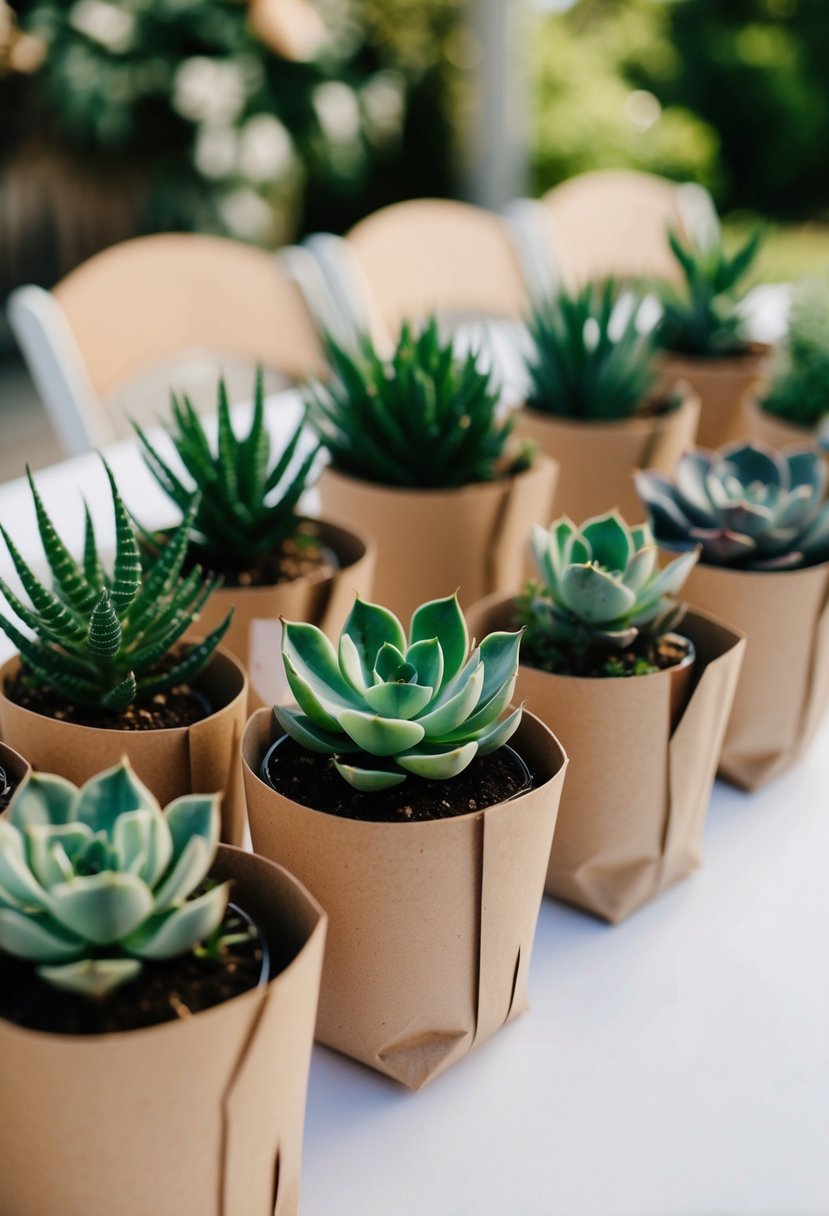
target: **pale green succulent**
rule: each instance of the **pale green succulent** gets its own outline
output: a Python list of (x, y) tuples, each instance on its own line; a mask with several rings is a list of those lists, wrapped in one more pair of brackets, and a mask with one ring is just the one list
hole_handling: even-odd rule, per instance
[(164, 811), (126, 762), (93, 777), (80, 789), (61, 777), (37, 773), (21, 786), (0, 826), (0, 949), (37, 964), (37, 973), (52, 986), (96, 998), (137, 977), (145, 960), (163, 960), (186, 953), (212, 935), (224, 919), (230, 884), (214, 886), (196, 898), (189, 898), (210, 871), (219, 837), (218, 795), (191, 794), (176, 799)]
[(631, 647), (642, 634), (652, 638), (676, 626), (685, 610), (674, 598), (698, 557), (698, 550), (685, 553), (660, 570), (657, 563), (658, 551), (648, 524), (630, 528), (616, 511), (587, 520), (579, 529), (566, 515), (553, 523), (549, 530), (537, 525), (532, 530), (531, 547), (541, 580), (519, 602), (519, 612), (527, 628), (526, 647), (535, 655), (544, 655), (553, 670), (564, 660), (572, 668), (574, 658), (593, 650), (610, 652)]
[[(357, 599), (335, 649), (320, 629), (306, 623), (284, 622), (282, 653), (287, 677), (301, 713), (277, 707), (274, 712), (283, 729), (304, 748), (334, 756), (337, 770), (349, 784), (361, 791), (376, 791), (403, 783), (409, 772), (423, 778), (450, 779), (464, 770), (476, 755), (486, 755), (506, 743), (520, 722), (521, 708), (502, 718), (514, 691), (521, 633), (491, 633), (469, 654), (468, 630), (456, 595), (423, 604), (412, 615), (408, 639), (398, 619), (385, 608)], [(390, 767), (377, 766), (339, 758), (357, 753), (385, 758)]]

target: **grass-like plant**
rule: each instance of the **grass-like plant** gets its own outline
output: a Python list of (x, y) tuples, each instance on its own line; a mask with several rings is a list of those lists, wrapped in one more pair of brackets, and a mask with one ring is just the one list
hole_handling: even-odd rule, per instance
[(295, 537), (302, 520), (295, 509), (306, 487), (319, 449), (315, 447), (296, 464), (305, 423), (302, 419), (275, 460), (271, 461), (271, 442), (265, 423), (263, 379), (261, 369), (257, 370), (252, 418), (247, 434), (240, 438), (234, 433), (225, 383), (222, 378), (218, 390), (218, 437), (214, 450), (201, 420), (187, 396), (172, 396), (172, 424), (167, 431), (186, 473), (184, 480), (169, 464), (137, 423), (133, 423), (147, 467), (161, 488), (185, 516), (195, 498), (199, 499), (191, 530), (192, 552), (211, 569), (245, 569), (264, 555), (279, 552), (286, 541)]
[(27, 470), (41, 541), (52, 576), (53, 590), (48, 589), (26, 563), (5, 528), (0, 529), (16, 571), (30, 602), (26, 603), (0, 578), (0, 590), (20, 622), (35, 635), (29, 636), (0, 613), (0, 627), (19, 650), (25, 674), (37, 684), (51, 687), (74, 705), (117, 711), (193, 680), (207, 664), (230, 623), (232, 613), (201, 643), (183, 647), (172, 662), (171, 653), (191, 626), (219, 580), (204, 578), (200, 567), (195, 565), (185, 577), (181, 576), (190, 529), (200, 503), (193, 499), (184, 521), (149, 572), (143, 575), (137, 540), (111, 471), (105, 462), (115, 518), (116, 547), (112, 575), (106, 573), (98, 553), (92, 520), (87, 507), (83, 560), (76, 561), (60, 537)]
[(564, 289), (534, 305), (527, 328), (534, 348), (527, 367), (532, 386), (526, 404), (540, 413), (581, 420), (611, 420), (631, 417), (642, 407), (656, 384), (655, 343), (652, 334), (640, 331), (637, 324), (641, 301), (634, 296), (620, 307), (620, 289), (611, 279), (601, 284), (591, 283), (572, 293)]
[(829, 413), (829, 277), (803, 280), (793, 292), (786, 338), (775, 363), (770, 384), (761, 400), (762, 409), (801, 426), (814, 427)]
[(418, 488), (448, 488), (489, 481), (528, 466), (530, 453), (525, 448), (506, 469), (504, 454), (513, 423), (498, 418), (498, 392), (491, 372), (480, 370), (476, 353), (456, 356), (451, 340), (441, 341), (436, 319), (432, 316), (418, 334), (405, 324), (390, 362), (382, 359), (365, 335), (354, 354), (329, 337), (326, 346), (334, 375), (330, 382), (313, 386), (308, 392), (309, 421), (328, 450), (336, 470), (378, 484)]
[(672, 252), (682, 272), (683, 280), (680, 288), (668, 283), (658, 284), (663, 313), (657, 328), (657, 340), (662, 347), (676, 353), (714, 358), (743, 353), (749, 347), (739, 306), (745, 294), (745, 279), (756, 259), (764, 238), (762, 230), (753, 231), (733, 254), (727, 254), (721, 238), (701, 243), (682, 239), (675, 230), (669, 229), (667, 238)]

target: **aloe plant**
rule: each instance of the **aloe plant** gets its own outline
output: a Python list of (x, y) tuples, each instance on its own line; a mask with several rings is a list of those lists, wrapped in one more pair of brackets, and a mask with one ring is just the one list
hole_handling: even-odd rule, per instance
[(36, 636), (27, 635), (11, 620), (0, 613), (0, 627), (19, 650), (25, 675), (37, 684), (51, 687), (75, 705), (121, 712), (136, 700), (144, 700), (194, 679), (210, 659), (230, 623), (232, 612), (203, 642), (183, 647), (173, 662), (169, 656), (194, 621), (219, 580), (204, 578), (198, 565), (181, 578), (189, 531), (198, 508), (198, 499), (191, 503), (183, 524), (147, 575), (142, 575), (137, 540), (111, 471), (104, 461), (110, 487), (115, 522), (116, 544), (112, 575), (107, 574), (99, 555), (91, 516), (87, 508), (83, 560), (76, 561), (60, 537), (27, 468), (41, 542), (52, 574), (53, 587), (50, 591), (27, 564), (4, 527), (0, 530), (29, 602), (25, 602), (0, 578), (0, 591), (21, 623)]
[(697, 450), (681, 457), (672, 477), (650, 470), (635, 473), (637, 488), (646, 505), (656, 539), (665, 548), (677, 550), (701, 547), (702, 562), (748, 570), (780, 570), (812, 565), (829, 560), (829, 504), (824, 499), (827, 483), (827, 467), (819, 453), (809, 448), (791, 449), (782, 454), (753, 441), (741, 441), (714, 452)]
[(759, 402), (765, 411), (802, 426), (814, 427), (829, 415), (829, 278), (806, 279), (793, 290), (786, 337), (775, 359), (769, 384)]
[(0, 950), (35, 963), (38, 975), (56, 987), (90, 997), (100, 997), (140, 975), (144, 961), (168, 959), (188, 952), (215, 933), (225, 916), (230, 883), (224, 883), (192, 896), (209, 872), (219, 839), (219, 795), (190, 794), (173, 801), (163, 814), (158, 803), (126, 761), (92, 778), (79, 789), (61, 777), (37, 773), (20, 787), (0, 825)]
[(251, 423), (246, 435), (238, 438), (233, 428), (225, 383), (221, 378), (218, 391), (218, 437), (214, 450), (199, 416), (187, 396), (172, 396), (172, 425), (167, 431), (187, 476), (183, 478), (162, 456), (139, 425), (133, 421), (146, 465), (160, 487), (186, 517), (195, 499), (199, 503), (191, 524), (191, 543), (196, 556), (212, 569), (247, 568), (264, 554), (278, 553), (286, 541), (295, 537), (302, 520), (295, 508), (307, 487), (319, 447), (315, 447), (298, 461), (306, 421), (302, 419), (275, 460), (271, 461), (271, 444), (265, 421), (262, 369), (257, 370)]
[[(338, 651), (316, 626), (297, 622), (284, 622), (282, 651), (286, 674), (300, 713), (277, 706), (274, 713), (284, 730), (303, 747), (332, 757), (340, 775), (357, 790), (375, 791), (401, 784), (409, 774), (432, 779), (450, 779), (465, 769), (476, 755), (486, 755), (506, 743), (520, 722), (521, 709), (502, 717), (510, 701), (516, 680), (520, 633), (491, 633), (469, 654), (468, 629), (456, 595), (422, 604), (412, 615), (408, 637), (397, 617), (385, 608), (357, 599), (340, 637)], [(364, 762), (364, 754), (385, 759), (390, 767), (372, 767)]]
[(754, 263), (763, 241), (763, 233), (759, 230), (752, 232), (733, 254), (726, 253), (721, 238), (699, 242), (683, 239), (671, 228), (668, 233), (668, 242), (682, 273), (683, 281), (679, 289), (668, 282), (659, 285), (663, 314), (657, 328), (657, 338), (660, 345), (670, 351), (694, 356), (721, 357), (743, 353), (748, 347), (740, 305), (745, 293), (743, 282)]
[(422, 488), (448, 488), (492, 480), (506, 471), (514, 472), (529, 465), (529, 448), (524, 448), (506, 470), (504, 460), (513, 422), (498, 418), (499, 395), (491, 373), (480, 370), (476, 353), (456, 357), (450, 340), (442, 342), (433, 316), (418, 334), (404, 324), (394, 354), (388, 363), (377, 353), (364, 335), (355, 354), (328, 338), (326, 342), (334, 379), (307, 390), (309, 421), (330, 454), (335, 469), (377, 484)]
[[(541, 582), (531, 584), (518, 602), (519, 618), (526, 627), (525, 650), (544, 669), (587, 675), (598, 664), (606, 674), (619, 674), (614, 654), (645, 642), (650, 643), (679, 623), (686, 608), (674, 599), (698, 557), (696, 548), (672, 561), (663, 569), (658, 568), (658, 549), (648, 525), (630, 528), (616, 511), (591, 518), (579, 527), (564, 515), (548, 529), (535, 525), (530, 543)], [(646, 662), (634, 671), (654, 670), (654, 665)]]
[(589, 283), (572, 294), (565, 289), (535, 305), (528, 326), (533, 349), (528, 365), (531, 387), (527, 402), (529, 408), (545, 414), (581, 420), (604, 420), (628, 418), (637, 412), (646, 401), (657, 380), (655, 365), (656, 346), (652, 335), (637, 328), (641, 300), (620, 301), (619, 287), (610, 279), (601, 284)]

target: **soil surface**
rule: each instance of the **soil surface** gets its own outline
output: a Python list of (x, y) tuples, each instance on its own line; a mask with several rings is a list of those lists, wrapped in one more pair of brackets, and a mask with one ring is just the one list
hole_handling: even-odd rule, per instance
[[(136, 1029), (191, 1016), (243, 993), (257, 985), (262, 970), (262, 942), (257, 930), (249, 942), (235, 943), (220, 957), (198, 957), (193, 953), (160, 962), (146, 961), (138, 978), (98, 1000), (62, 991), (40, 979), (31, 963), (0, 952), (0, 1018), (30, 1029), (60, 1034), (92, 1035)], [(228, 907), (221, 933), (244, 932), (246, 927), (234, 909)]]
[(6, 773), (4, 769), (0, 766), (0, 814), (7, 807), (16, 789), (16, 785), (10, 777)]
[(52, 719), (95, 728), (137, 731), (173, 728), (188, 726), (209, 716), (214, 711), (204, 694), (185, 686), (158, 694), (148, 701), (134, 703), (123, 712), (114, 712), (99, 708), (75, 705), (53, 688), (31, 684), (20, 669), (14, 678), (7, 681), (5, 691), (9, 699), (19, 706)]
[[(304, 521), (294, 536), (284, 542), (279, 550), (265, 553), (243, 566), (233, 554), (218, 554), (201, 546), (195, 541), (191, 543), (184, 569), (188, 572), (197, 563), (205, 571), (222, 577), (224, 587), (254, 588), (278, 585), (304, 577), (319, 580), (331, 576), (339, 565), (336, 553), (321, 542), (319, 527), (312, 521)], [(151, 558), (156, 551), (146, 539), (141, 545)], [(159, 545), (167, 539), (168, 533), (159, 533)]]
[(554, 674), (592, 678), (626, 677), (649, 674), (676, 666), (686, 658), (689, 644), (682, 638), (675, 635), (664, 635), (655, 641), (651, 638), (619, 651), (609, 651), (605, 648), (597, 648), (594, 652), (576, 656), (554, 652), (553, 648), (542, 650), (533, 647), (531, 637), (528, 633), (522, 642), (521, 663)]
[[(517, 754), (510, 747), (503, 747), (484, 757), (476, 757), (464, 771), (450, 780), (427, 780), (410, 774), (403, 783), (386, 790), (366, 793), (354, 790), (337, 771), (331, 757), (307, 751), (289, 737), (270, 753), (267, 769), (268, 780), (279, 792), (305, 806), (342, 817), (370, 822), (412, 822), (456, 817), (506, 801), (523, 789), (533, 787)], [(380, 758), (361, 754), (349, 755), (342, 760), (375, 769), (396, 767)]]

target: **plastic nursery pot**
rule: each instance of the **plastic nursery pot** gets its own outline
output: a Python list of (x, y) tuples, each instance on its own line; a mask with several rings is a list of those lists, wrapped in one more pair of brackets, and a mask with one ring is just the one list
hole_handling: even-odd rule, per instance
[(287, 683), (277, 672), (273, 657), (280, 652), (281, 640), (280, 617), (316, 624), (333, 639), (337, 638), (353, 603), (355, 592), (366, 598), (371, 596), (375, 556), (375, 545), (366, 535), (336, 525), (326, 520), (319, 520), (321, 543), (334, 552), (338, 568), (276, 585), (250, 588), (223, 587), (214, 592), (198, 618), (198, 633), (206, 635), (219, 625), (232, 606), (235, 614), (222, 646), (232, 653), (247, 669), (249, 678), (248, 712), (284, 700)]
[(557, 469), (555, 462), (537, 454), (530, 469), (511, 477), (449, 490), (401, 489), (360, 480), (327, 467), (317, 483), (324, 512), (352, 521), (372, 535), (377, 543), (377, 564), (374, 582), (374, 598), (406, 620), (418, 605), (460, 587), (466, 603), (489, 592), (515, 585), (522, 577), (526, 537), (532, 524), (549, 522)]
[(30, 772), (31, 768), (27, 760), (16, 751), (0, 741), (0, 807), (0, 814), (6, 808), (14, 793)]
[(282, 868), (233, 848), (220, 847), (211, 875), (234, 880), (234, 897), (265, 932), (278, 971), (266, 984), (188, 1018), (118, 1034), (66, 1036), (30, 1031), (0, 1020), (0, 1210), (7, 1216), (149, 1216), (296, 1216), (306, 1092), (327, 917), (306, 890)]
[(744, 434), (776, 450), (781, 451), (793, 446), (801, 447), (807, 445), (818, 446), (816, 429), (793, 423), (763, 409), (756, 391), (750, 389), (743, 396), (743, 410)]
[[(682, 454), (694, 445), (699, 407), (699, 401), (688, 391), (679, 407), (659, 415), (604, 422), (563, 419), (525, 408), (521, 410), (517, 427), (518, 436), (535, 440), (544, 452), (558, 460), (560, 467), (552, 515), (566, 514), (579, 522), (617, 507), (625, 518), (638, 519), (645, 514), (633, 480), (634, 469), (649, 467), (671, 472)], [(520, 578), (516, 578), (504, 592), (519, 584)]]
[(659, 364), (666, 387), (680, 380), (687, 381), (699, 397), (701, 405), (696, 438), (697, 446), (707, 449), (715, 449), (728, 442), (740, 438), (745, 434), (742, 401), (745, 391), (763, 375), (770, 348), (764, 345), (756, 344), (745, 354), (720, 358), (684, 356), (667, 352), (660, 356)]
[[(696, 655), (693, 684), (678, 721), (674, 713), (678, 681), (687, 680), (688, 674), (676, 668), (641, 676), (592, 678), (555, 675), (521, 664), (515, 695), (561, 736), (571, 761), (550, 856), (545, 889), (548, 894), (616, 923), (700, 865), (705, 817), (745, 645), (744, 637), (729, 627), (697, 612), (688, 612), (679, 631), (692, 642)], [(492, 597), (469, 610), (467, 623), (476, 636), (512, 625), (516, 601), (511, 597)]]
[(239, 764), (239, 748), (247, 714), (247, 678), (243, 667), (220, 647), (193, 686), (216, 708), (208, 717), (189, 726), (142, 731), (95, 728), (51, 718), (15, 704), (6, 694), (7, 683), (20, 668), (17, 656), (0, 668), (0, 732), (7, 743), (24, 754), (34, 769), (55, 773), (79, 785), (103, 769), (117, 764), (126, 754), (139, 777), (164, 807), (182, 794), (223, 792), (221, 811), (223, 842), (241, 844), (244, 831), (244, 801)]
[(829, 702), (829, 562), (803, 569), (786, 571), (744, 571), (699, 564), (691, 571), (682, 595), (693, 607), (721, 616), (746, 634), (748, 647), (723, 745), (720, 775), (745, 790), (755, 790), (787, 769), (802, 755), (812, 739)]
[(327, 909), (330, 919), (316, 1038), (417, 1090), (527, 1008), (527, 978), (544, 877), (567, 761), (559, 742), (541, 722), (527, 713), (511, 742), (533, 772), (537, 786), (507, 802), (449, 819), (406, 823), (366, 823), (320, 812), (294, 802), (265, 784), (258, 775), (262, 758), (279, 732), (272, 715), (262, 709), (249, 720), (243, 744), (243, 767), (254, 848), (295, 872)]

